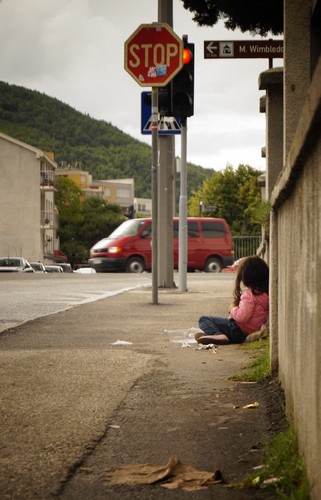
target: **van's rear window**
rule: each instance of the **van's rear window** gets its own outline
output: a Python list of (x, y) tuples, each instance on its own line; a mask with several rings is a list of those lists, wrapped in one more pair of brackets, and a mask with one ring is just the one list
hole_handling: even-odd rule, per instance
[(205, 221), (201, 221), (202, 232), (204, 238), (221, 238), (225, 237), (226, 233), (225, 228), (223, 223), (219, 221), (209, 221), (203, 220)]

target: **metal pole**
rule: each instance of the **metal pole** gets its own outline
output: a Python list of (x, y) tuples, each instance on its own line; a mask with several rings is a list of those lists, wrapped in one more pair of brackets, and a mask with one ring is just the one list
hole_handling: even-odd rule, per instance
[(179, 212), (179, 291), (183, 292), (187, 292), (187, 237), (188, 233), (187, 220), (187, 119), (182, 117), (181, 126), (181, 162), (180, 185)]
[(158, 21), (161, 22), (166, 22), (169, 26), (173, 27), (173, 0), (158, 0)]
[[(175, 192), (173, 180), (175, 176), (175, 166), (174, 162), (175, 150), (175, 140), (173, 136), (167, 135), (162, 135), (158, 136), (159, 154), (158, 194), (159, 213), (158, 226), (158, 254), (159, 258), (158, 267), (158, 275), (159, 287), (168, 288), (175, 288), (174, 275), (173, 234), (173, 215), (176, 215), (173, 211), (173, 198), (175, 198)], [(158, 0), (158, 22), (162, 23), (166, 22), (169, 26), (173, 27), (173, 0)]]
[(158, 87), (152, 87), (152, 122), (151, 126), (152, 130), (152, 165), (151, 169), (152, 185), (152, 304), (158, 304)]

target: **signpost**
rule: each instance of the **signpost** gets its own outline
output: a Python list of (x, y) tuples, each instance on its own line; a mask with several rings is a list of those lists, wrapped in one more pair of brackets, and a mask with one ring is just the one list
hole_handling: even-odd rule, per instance
[(124, 65), (125, 69), (140, 86), (147, 86), (152, 87), (151, 112), (152, 154), (152, 164), (151, 168), (152, 182), (152, 296), (153, 305), (158, 303), (158, 88), (167, 85), (175, 75), (179, 72), (183, 65), (183, 42), (174, 32), (170, 26), (165, 23), (141, 24), (130, 37), (126, 41), (124, 47)]
[(267, 58), (271, 59), (276, 58), (283, 58), (283, 40), (255, 40), (251, 41), (204, 41), (204, 59), (217, 59), (222, 58), (226, 59), (233, 58)]

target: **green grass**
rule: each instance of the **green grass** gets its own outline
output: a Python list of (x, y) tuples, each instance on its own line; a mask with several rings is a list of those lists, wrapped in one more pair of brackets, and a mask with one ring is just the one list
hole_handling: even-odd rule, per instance
[(245, 479), (242, 484), (243, 487), (251, 487), (268, 489), (274, 491), (277, 499), (308, 500), (311, 498), (309, 484), (303, 461), (299, 454), (298, 449), (296, 435), (293, 429), (288, 425), (286, 429), (270, 438), (264, 445), (264, 464), (262, 468), (254, 472)]
[[(257, 470), (249, 475), (239, 486), (243, 487), (262, 488), (275, 492), (275, 498), (282, 500), (288, 499), (293, 500), (308, 500), (311, 498), (310, 493), (310, 489), (304, 464), (298, 450), (296, 434), (292, 428), (287, 424), (285, 429), (269, 438), (264, 444), (264, 464), (261, 469)], [(236, 381), (263, 382), (267, 377), (271, 375), (269, 349), (269, 343), (268, 339), (261, 339), (255, 342), (242, 344), (241, 348), (253, 352), (254, 358), (250, 364), (232, 377), (231, 378)]]
[(254, 355), (253, 361), (239, 372), (231, 377), (232, 380), (238, 381), (261, 382), (267, 378), (271, 374), (269, 352), (269, 346), (268, 339), (261, 339), (254, 342), (243, 344), (241, 348), (249, 351), (253, 351)]

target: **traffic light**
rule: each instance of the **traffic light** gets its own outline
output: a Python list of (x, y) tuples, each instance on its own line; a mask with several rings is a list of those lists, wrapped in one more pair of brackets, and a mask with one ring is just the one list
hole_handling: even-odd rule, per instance
[(183, 118), (193, 116), (194, 112), (194, 44), (184, 41), (183, 64), (182, 68), (173, 79), (171, 83), (172, 87), (172, 116), (175, 116)]
[(128, 219), (132, 219), (135, 218), (135, 210), (134, 205), (129, 205), (131, 206), (128, 206), (124, 214)]
[[(171, 111), (172, 107), (171, 100), (171, 83), (163, 87), (158, 87), (158, 111), (161, 116), (173, 116)], [(151, 104), (152, 98), (151, 92), (144, 92), (143, 103), (151, 108), (152, 102)]]
[(158, 90), (158, 102), (159, 114), (162, 116), (172, 116), (172, 86), (170, 82), (169, 84), (163, 87), (159, 87)]

